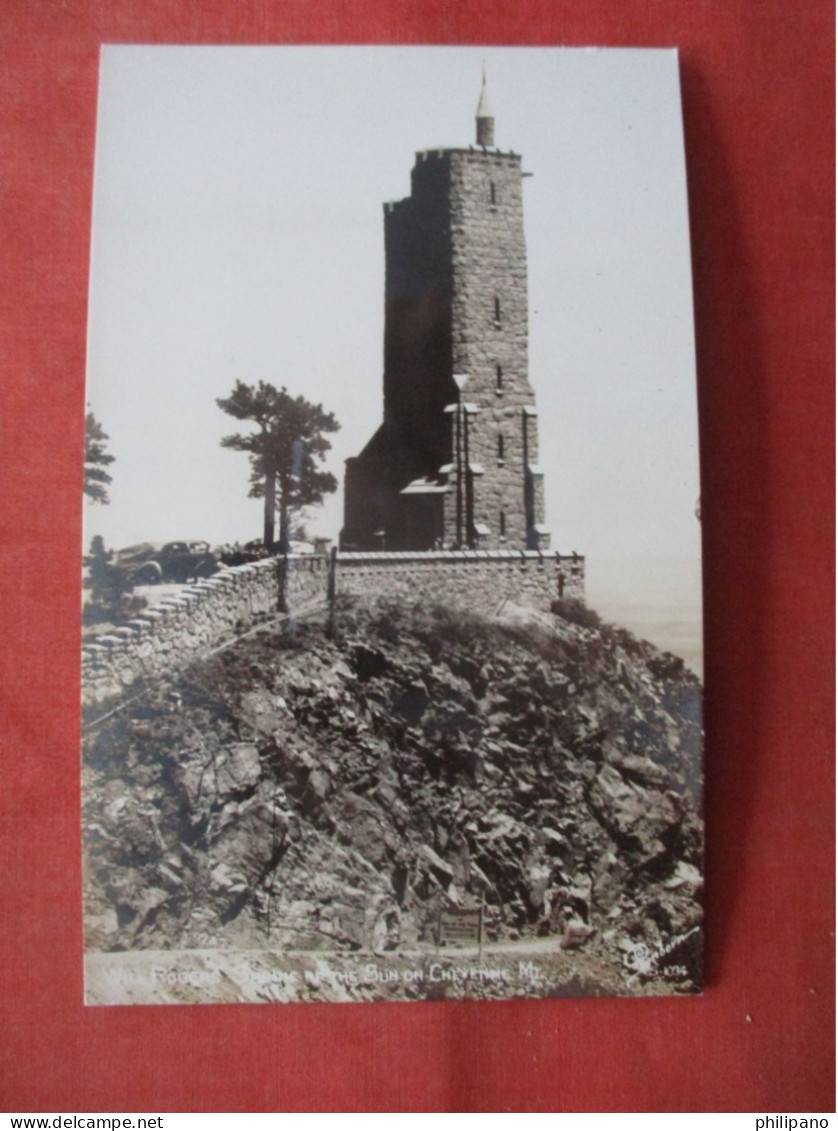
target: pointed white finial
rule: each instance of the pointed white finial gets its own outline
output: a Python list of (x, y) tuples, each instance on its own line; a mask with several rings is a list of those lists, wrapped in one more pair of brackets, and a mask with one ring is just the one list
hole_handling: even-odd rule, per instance
[(477, 144), (483, 147), (494, 147), (494, 117), (489, 102), (486, 84), (485, 64), (484, 64), (479, 102), (476, 112), (476, 138)]
[(480, 96), (476, 114), (476, 118), (492, 118), (493, 116), (489, 101), (486, 82), (485, 64), (482, 73), (482, 79)]

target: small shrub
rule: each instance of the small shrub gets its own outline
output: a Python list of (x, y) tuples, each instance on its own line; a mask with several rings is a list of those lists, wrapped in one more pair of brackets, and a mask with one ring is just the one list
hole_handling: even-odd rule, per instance
[(664, 652), (649, 658), (647, 665), (649, 671), (657, 679), (663, 681), (674, 681), (678, 682), (688, 679), (692, 675), (681, 658), (669, 652)]
[(88, 570), (90, 597), (83, 610), (83, 623), (88, 626), (103, 623), (120, 624), (130, 619), (147, 606), (147, 600), (133, 593), (133, 580), (126, 571), (112, 564), (113, 552), (106, 550), (103, 539), (97, 535), (92, 540), (89, 556), (85, 560)]
[(551, 606), (551, 612), (569, 622), (583, 627), (595, 629), (601, 628), (603, 623), (596, 611), (577, 598), (559, 598), (552, 601)]

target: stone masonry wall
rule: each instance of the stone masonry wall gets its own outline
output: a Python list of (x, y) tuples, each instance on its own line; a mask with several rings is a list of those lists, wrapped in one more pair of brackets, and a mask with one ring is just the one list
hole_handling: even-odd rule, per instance
[(528, 309), (521, 159), (519, 154), (472, 148), (420, 151), (411, 174), (411, 197), (385, 205), (385, 291), (384, 380), (385, 424), (360, 455), (347, 465), (343, 543), (372, 550), (382, 544), (381, 531), (390, 550), (426, 550), (436, 544), (467, 544), (477, 549), (549, 549), (549, 534), (544, 527), (544, 487), (538, 462), (538, 421), (528, 371)]
[(507, 601), (548, 611), (552, 600), (559, 596), (584, 599), (584, 558), (531, 551), (490, 551), (411, 553), (366, 553), (342, 552), (337, 555), (336, 588), (337, 595), (380, 596), (444, 603), (488, 615), (496, 614)]
[[(328, 556), (307, 554), (288, 556), (288, 573), (284, 587), (286, 611), (293, 613), (309, 603), (326, 597), (328, 580), (329, 560)], [(283, 559), (278, 559), (280, 571), (283, 567)]]
[[(525, 407), (531, 409), (535, 400), (528, 374), (528, 324), (527, 271), (523, 216), (521, 158), (517, 154), (454, 152), (451, 157), (451, 214), (453, 281), (452, 327), (453, 371), (468, 377), (462, 399), (475, 405), (477, 413), (468, 420), (468, 462), (481, 468), (473, 483), (473, 521), (489, 531), (480, 539), (480, 548), (527, 547), (530, 523), (542, 523), (544, 512), (527, 515), (525, 484), (527, 463), (537, 463), (537, 420), (523, 417)], [(524, 438), (524, 427), (528, 427), (528, 444)]]
[(288, 558), (287, 580), (282, 585), (283, 559), (268, 559), (222, 571), (209, 580), (202, 580), (139, 614), (125, 626), (82, 647), (82, 702), (84, 706), (96, 706), (132, 689), (139, 681), (179, 670), (234, 634), (245, 630), (261, 617), (277, 613), (284, 606), (296, 608), (326, 593), (329, 560), (323, 556), (301, 555)]
[[(306, 605), (327, 599), (330, 558), (318, 555), (296, 555), (285, 560), (274, 558), (225, 570), (210, 579), (200, 581), (139, 614), (126, 625), (85, 645), (82, 654), (82, 702), (85, 707), (100, 706), (140, 685), (143, 680), (176, 672), (264, 617), (287, 611), (292, 614)], [(380, 596), (444, 603), (492, 616), (508, 601), (547, 611), (556, 596), (584, 598), (584, 558), (547, 553), (497, 550), (487, 551), (411, 553), (338, 553), (334, 558), (337, 595)]]

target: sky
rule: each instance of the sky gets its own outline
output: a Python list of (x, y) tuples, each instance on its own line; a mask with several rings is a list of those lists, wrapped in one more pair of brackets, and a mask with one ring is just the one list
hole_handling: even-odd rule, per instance
[[(247, 455), (220, 448), (221, 437), (242, 427), (215, 405), (239, 381), (267, 381), (322, 405), (340, 420), (328, 466), (341, 479), (345, 458), (358, 454), (382, 418), (384, 253), (382, 203), (410, 195), (410, 168), (419, 149), (471, 145), (484, 62), (498, 147), (523, 154), (525, 223), (530, 303), (529, 374), (539, 411), (540, 457), (553, 547), (586, 555), (589, 600), (599, 611), (700, 664), (700, 534), (696, 394), (688, 221), (677, 55), (674, 51), (628, 49), (106, 46), (102, 49), (95, 166), (87, 373), (87, 404), (108, 433), (113, 462), (109, 505), (85, 506), (85, 542), (98, 533), (114, 548), (145, 540), (245, 541), (261, 534), (261, 501), (249, 500)], [(337, 538), (342, 522), (342, 491), (310, 516), (309, 532)]]

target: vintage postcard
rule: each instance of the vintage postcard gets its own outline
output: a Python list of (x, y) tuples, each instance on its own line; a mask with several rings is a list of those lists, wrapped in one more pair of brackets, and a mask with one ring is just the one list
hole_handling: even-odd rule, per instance
[(699, 474), (689, 238), (677, 52), (650, 50), (113, 46), (102, 48), (94, 196), (88, 364), (82, 673), (85, 990), (88, 1004), (341, 1002), (694, 994), (702, 990), (702, 669)]

